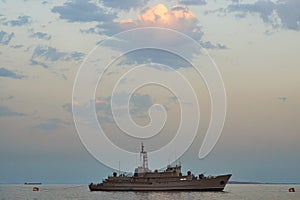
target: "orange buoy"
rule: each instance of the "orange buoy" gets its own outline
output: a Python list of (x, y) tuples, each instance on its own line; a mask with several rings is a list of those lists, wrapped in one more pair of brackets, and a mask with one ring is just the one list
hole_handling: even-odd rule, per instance
[(289, 188), (289, 190), (287, 191), (291, 192), (295, 192), (295, 188)]
[(39, 188), (37, 187), (33, 187), (33, 191), (39, 191)]

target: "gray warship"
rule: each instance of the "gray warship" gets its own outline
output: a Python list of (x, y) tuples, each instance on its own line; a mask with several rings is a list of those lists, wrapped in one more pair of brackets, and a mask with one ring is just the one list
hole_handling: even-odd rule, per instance
[(160, 171), (156, 170), (152, 171), (148, 168), (148, 158), (147, 153), (144, 149), (144, 147), (142, 143), (140, 155), (142, 161), (140, 166), (135, 169), (133, 176), (128, 176), (124, 174), (117, 174), (115, 171), (112, 176), (109, 176), (104, 180), (100, 183), (96, 184), (92, 183), (89, 186), (90, 191), (223, 191), (227, 183), (231, 176), (231, 174), (222, 175), (216, 176), (206, 176), (203, 174), (196, 176), (189, 171), (184, 176), (181, 171), (181, 164), (174, 166), (168, 165), (165, 171)]

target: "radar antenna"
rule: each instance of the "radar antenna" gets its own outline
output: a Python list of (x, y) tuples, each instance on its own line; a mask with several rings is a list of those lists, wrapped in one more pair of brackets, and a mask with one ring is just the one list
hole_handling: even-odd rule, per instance
[(141, 148), (140, 157), (142, 161), (142, 168), (144, 169), (148, 169), (148, 158), (147, 153), (144, 149), (144, 146), (142, 142), (141, 144)]

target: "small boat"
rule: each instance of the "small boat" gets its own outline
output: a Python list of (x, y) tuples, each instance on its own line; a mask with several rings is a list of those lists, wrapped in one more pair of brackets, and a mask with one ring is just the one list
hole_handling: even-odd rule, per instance
[(189, 171), (184, 176), (181, 171), (181, 165), (172, 166), (168, 165), (166, 170), (160, 172), (157, 170), (151, 171), (148, 167), (148, 160), (147, 153), (144, 149), (143, 143), (141, 149), (140, 155), (142, 159), (141, 166), (136, 168), (133, 176), (127, 176), (124, 174), (117, 174), (115, 171), (112, 176), (109, 176), (101, 183), (96, 184), (92, 183), (89, 186), (90, 191), (223, 191), (227, 183), (231, 176), (231, 174), (222, 175), (216, 176), (206, 176), (203, 174), (196, 176)]

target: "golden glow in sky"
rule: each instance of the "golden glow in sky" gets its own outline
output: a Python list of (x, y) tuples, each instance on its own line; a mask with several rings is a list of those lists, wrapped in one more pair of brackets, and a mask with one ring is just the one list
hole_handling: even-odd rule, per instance
[(190, 11), (188, 9), (186, 6), (182, 6), (178, 5), (174, 6), (173, 9), (169, 9), (163, 4), (159, 4), (155, 6), (144, 11), (144, 12), (137, 16), (137, 20), (130, 19), (120, 20), (120, 24), (126, 26), (146, 27), (147, 26), (155, 26), (174, 29), (181, 29), (182, 26), (186, 26), (195, 22), (196, 18), (194, 14)]

